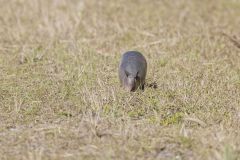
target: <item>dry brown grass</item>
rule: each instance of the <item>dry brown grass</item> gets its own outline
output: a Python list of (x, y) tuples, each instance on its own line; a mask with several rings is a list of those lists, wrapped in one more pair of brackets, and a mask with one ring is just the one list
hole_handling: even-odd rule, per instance
[[(52, 159), (165, 159), (198, 159), (235, 160), (240, 158), (240, 40), (240, 1), (236, 0), (131, 0), (100, 0), (0, 0), (0, 135), (0, 159), (34, 159), (39, 160)], [(147, 83), (155, 83), (159, 86), (156, 90), (148, 87), (144, 92), (128, 93), (119, 88), (117, 69), (121, 54), (128, 50), (140, 50), (148, 60), (148, 68)]]

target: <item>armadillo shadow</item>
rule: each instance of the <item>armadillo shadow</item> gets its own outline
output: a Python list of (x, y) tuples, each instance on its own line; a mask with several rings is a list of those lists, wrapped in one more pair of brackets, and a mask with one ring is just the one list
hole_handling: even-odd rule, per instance
[(147, 83), (144, 85), (148, 88), (150, 88), (157, 89), (158, 87), (157, 82), (149, 82), (151, 83)]

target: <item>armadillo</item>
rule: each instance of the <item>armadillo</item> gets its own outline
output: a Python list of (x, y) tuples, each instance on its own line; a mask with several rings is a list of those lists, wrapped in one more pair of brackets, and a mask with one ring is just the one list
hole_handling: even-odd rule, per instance
[(128, 51), (122, 55), (121, 61), (119, 67), (119, 76), (120, 82), (122, 87), (129, 91), (135, 91), (139, 88), (143, 90), (144, 90), (145, 79), (147, 71), (147, 63), (145, 58), (140, 52), (136, 51)]

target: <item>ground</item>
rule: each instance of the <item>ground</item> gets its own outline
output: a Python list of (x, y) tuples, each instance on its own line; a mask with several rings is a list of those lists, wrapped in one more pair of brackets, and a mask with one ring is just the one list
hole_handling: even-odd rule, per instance
[[(235, 0), (102, 0), (0, 0), (0, 131), (0, 160), (19, 160), (24, 159), (37, 160), (114, 159), (122, 159), (203, 160), (235, 160), (240, 159), (240, 38), (240, 1)], [(145, 91), (139, 91), (132, 93), (127, 92), (120, 88), (117, 71), (121, 55), (127, 50), (136, 50), (142, 52), (148, 61), (148, 68)]]

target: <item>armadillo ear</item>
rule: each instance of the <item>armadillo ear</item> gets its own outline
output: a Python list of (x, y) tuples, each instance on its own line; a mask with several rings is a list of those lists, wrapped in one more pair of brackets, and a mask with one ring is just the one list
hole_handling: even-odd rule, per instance
[(139, 74), (138, 76), (139, 72), (139, 70), (136, 74), (136, 77), (134, 78), (139, 79)]
[(136, 77), (138, 77), (139, 71), (136, 73)]
[(125, 70), (125, 73), (127, 77), (129, 76), (129, 72)]

